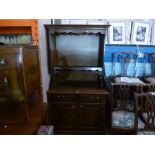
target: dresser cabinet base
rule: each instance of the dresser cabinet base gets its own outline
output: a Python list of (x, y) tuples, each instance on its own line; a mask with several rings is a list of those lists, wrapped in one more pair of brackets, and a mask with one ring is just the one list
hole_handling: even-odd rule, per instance
[(106, 90), (102, 89), (92, 88), (73, 88), (69, 87), (71, 88), (53, 88), (48, 91), (48, 99), (50, 110), (49, 108), (50, 112), (51, 124), (54, 125), (55, 134), (105, 134), (106, 130), (106, 111), (108, 94)]

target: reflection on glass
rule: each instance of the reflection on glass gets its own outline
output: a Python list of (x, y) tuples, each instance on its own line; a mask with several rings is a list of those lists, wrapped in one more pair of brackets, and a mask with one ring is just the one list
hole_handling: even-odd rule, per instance
[(32, 36), (29, 34), (12, 34), (14, 35), (2, 34), (4, 35), (0, 35), (0, 42), (6, 44), (32, 44)]

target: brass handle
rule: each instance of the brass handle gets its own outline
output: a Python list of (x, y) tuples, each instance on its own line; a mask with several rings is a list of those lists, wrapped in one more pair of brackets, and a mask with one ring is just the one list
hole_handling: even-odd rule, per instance
[(60, 98), (59, 94), (58, 96), (57, 94), (56, 98)]
[(98, 97), (97, 95), (96, 99), (100, 99), (99, 95)]
[(3, 66), (7, 64), (7, 62), (4, 58), (0, 58), (0, 65), (4, 65)]
[(70, 106), (73, 108), (75, 108), (75, 106)]
[(5, 76), (1, 82), (2, 83), (6, 85), (9, 83), (8, 80), (7, 76), (6, 78)]

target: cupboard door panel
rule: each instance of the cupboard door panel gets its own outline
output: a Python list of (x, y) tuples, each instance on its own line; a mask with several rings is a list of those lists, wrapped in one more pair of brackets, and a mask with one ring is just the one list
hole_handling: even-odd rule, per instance
[(56, 102), (58, 103), (54, 103), (54, 126), (57, 131), (57, 129), (60, 130), (58, 129), (64, 130), (68, 129), (69, 130), (75, 129), (77, 128), (78, 116), (78, 107), (76, 106), (72, 103), (64, 103)]
[(87, 103), (82, 104), (81, 102), (80, 109), (80, 129), (87, 130), (96, 130), (100, 129), (102, 130), (104, 128), (105, 124), (105, 108), (104, 104), (89, 103), (85, 104)]

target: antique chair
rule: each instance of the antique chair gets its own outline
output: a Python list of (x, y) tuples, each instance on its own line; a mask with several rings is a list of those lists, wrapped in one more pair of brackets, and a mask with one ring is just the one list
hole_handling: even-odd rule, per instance
[[(150, 53), (144, 53), (145, 67), (145, 80), (148, 84), (149, 83), (155, 84), (155, 52), (153, 53), (154, 52)], [(147, 74), (147, 73), (146, 69), (147, 71), (146, 67), (147, 69), (146, 64), (148, 61), (150, 64), (150, 69), (151, 73), (149, 74)]]
[[(134, 101), (134, 92), (142, 92), (142, 87), (143, 89), (144, 82), (139, 79), (140, 78), (135, 77), (135, 68), (137, 60), (137, 56), (135, 53), (131, 52), (116, 52), (112, 54), (112, 59), (113, 63), (112, 67), (113, 79), (111, 93), (111, 99), (112, 97), (111, 106), (111, 133), (114, 134), (134, 134), (136, 131), (136, 119), (134, 118), (138, 117), (138, 113), (136, 113), (136, 110), (137, 106)], [(119, 68), (120, 70), (117, 69)], [(117, 71), (118, 73), (115, 72)]]
[[(140, 113), (140, 116), (142, 121), (141, 121), (143, 125), (142, 124), (140, 128), (137, 123), (137, 134), (140, 135), (155, 135), (155, 92), (148, 92), (146, 93), (135, 93), (135, 101), (137, 105), (138, 108), (136, 110), (138, 111), (135, 113)], [(137, 122), (138, 118), (138, 116), (136, 119)]]
[[(138, 113), (136, 109), (138, 108), (137, 105), (137, 104), (134, 100), (134, 92), (141, 92), (143, 87), (141, 85), (129, 84), (119, 84), (113, 83), (112, 86), (112, 91), (111, 98), (112, 96), (111, 114), (111, 134), (135, 134), (136, 132), (137, 123)], [(142, 124), (139, 119), (138, 121), (140, 126), (142, 125)]]

